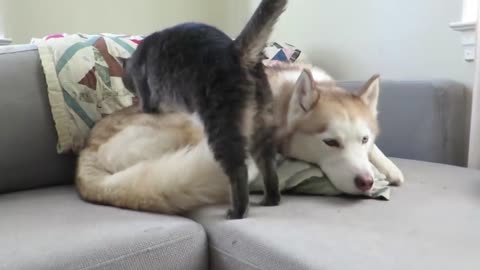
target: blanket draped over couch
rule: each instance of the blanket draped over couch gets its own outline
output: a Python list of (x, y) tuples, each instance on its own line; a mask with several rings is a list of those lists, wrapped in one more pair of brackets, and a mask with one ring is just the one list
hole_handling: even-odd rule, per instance
[(131, 105), (133, 96), (124, 86), (121, 79), (123, 68), (117, 60), (119, 58), (129, 58), (141, 38), (130, 36), (102, 35), (94, 35), (76, 34), (74, 35), (54, 35), (32, 41), (38, 48), (48, 87), (48, 96), (58, 136), (58, 152), (64, 153), (72, 150), (77, 153), (82, 147), (93, 125), (104, 116), (120, 109)]

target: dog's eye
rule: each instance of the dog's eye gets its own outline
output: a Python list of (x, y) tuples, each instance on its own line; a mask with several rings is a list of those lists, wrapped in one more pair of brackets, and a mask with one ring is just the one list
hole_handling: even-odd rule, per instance
[(364, 144), (368, 143), (369, 139), (369, 137), (368, 136), (364, 136), (362, 139), (362, 144)]
[(339, 144), (338, 140), (334, 139), (326, 139), (322, 141), (327, 145), (331, 147), (334, 147), (339, 148), (340, 146), (340, 142)]

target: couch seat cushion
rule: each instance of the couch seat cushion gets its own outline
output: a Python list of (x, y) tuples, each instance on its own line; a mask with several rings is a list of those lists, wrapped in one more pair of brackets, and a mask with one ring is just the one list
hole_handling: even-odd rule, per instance
[(480, 265), (480, 171), (430, 163), (395, 159), (406, 175), (406, 183), (403, 187), (393, 189), (391, 201), (364, 200), (335, 197), (306, 197), (284, 196), (281, 206), (270, 208), (251, 206), (248, 219), (232, 221), (225, 220), (225, 207), (208, 207), (192, 213), (191, 217), (205, 226), (209, 240), (211, 265), (212, 269), (244, 270), (249, 269), (326, 269), (330, 270), (359, 269), (411, 269), (447, 269), (478, 270)]
[(58, 187), (46, 189), (15, 193), (0, 196), (0, 269), (68, 270), (73, 269), (110, 269), (114, 270), (127, 269), (191, 269), (198, 270), (207, 268), (207, 245), (204, 229), (198, 224), (184, 218), (137, 212), (90, 204), (80, 200), (73, 187)]

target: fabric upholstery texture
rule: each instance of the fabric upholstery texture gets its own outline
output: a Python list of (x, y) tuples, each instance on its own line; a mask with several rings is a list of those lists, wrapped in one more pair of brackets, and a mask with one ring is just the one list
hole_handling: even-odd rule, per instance
[(266, 58), (262, 62), (268, 66), (277, 62), (286, 62), (293, 63), (297, 62), (304, 63), (309, 63), (308, 58), (304, 52), (298, 48), (293, 45), (286, 43), (270, 42), (264, 50), (264, 54)]
[[(468, 142), (466, 89), (462, 84), (446, 80), (422, 81), (396, 81), (382, 80), (379, 104), (379, 119), (381, 131), (377, 144), (387, 155), (402, 158), (465, 166), (466, 162)], [(339, 85), (350, 90), (359, 90), (363, 83), (359, 82), (339, 82)]]
[(0, 195), (0, 269), (11, 270), (111, 270), (132, 269), (136, 270), (165, 269), (177, 269), (200, 270), (207, 269), (207, 240), (202, 226), (185, 218), (145, 213), (89, 204), (80, 200), (73, 187), (57, 187), (45, 189)]
[(0, 170), (2, 174), (0, 181), (0, 193), (67, 183), (71, 183), (74, 172), (74, 157), (70, 155), (58, 155), (56, 151), (57, 138), (48, 103), (45, 81), (36, 47), (30, 46), (14, 46), (0, 47), (0, 124), (2, 131), (0, 135)]
[(284, 196), (280, 206), (271, 208), (256, 206), (250, 208), (249, 217), (243, 220), (229, 221), (224, 219), (225, 207), (208, 207), (191, 213), (190, 217), (204, 225), (209, 239), (211, 265), (215, 270), (266, 269), (327, 269), (331, 270), (378, 269), (402, 270), (431, 269), (447, 270), (451, 269), (476, 270), (480, 264), (478, 253), (480, 249), (480, 206), (480, 172), (463, 168), (416, 161), (395, 159), (395, 161), (404, 171), (406, 178), (405, 186), (392, 190), (392, 201), (364, 200), (336, 197)]

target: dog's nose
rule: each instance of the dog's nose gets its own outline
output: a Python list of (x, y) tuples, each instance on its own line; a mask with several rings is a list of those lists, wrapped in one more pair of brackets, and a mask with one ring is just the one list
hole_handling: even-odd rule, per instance
[(373, 181), (374, 183), (372, 176), (371, 176), (367, 174), (362, 174), (364, 175), (359, 175), (355, 177), (354, 181), (357, 188), (362, 191), (365, 192), (371, 189), (373, 185)]

